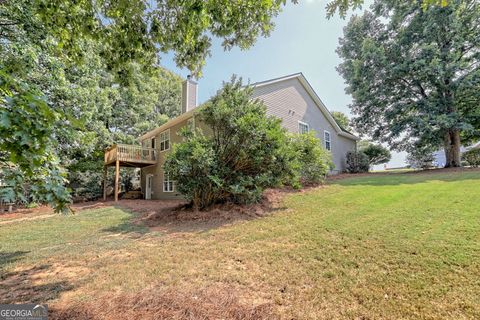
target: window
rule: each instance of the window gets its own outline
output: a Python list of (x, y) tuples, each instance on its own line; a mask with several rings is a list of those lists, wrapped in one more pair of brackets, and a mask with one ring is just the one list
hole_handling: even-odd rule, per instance
[(168, 173), (164, 173), (163, 186), (163, 191), (166, 192), (173, 192), (174, 190), (174, 181), (170, 180), (170, 177)]
[(156, 145), (156, 138), (155, 137), (151, 139), (151, 148), (155, 149)]
[(170, 130), (166, 130), (160, 134), (160, 151), (168, 150), (169, 149), (170, 141)]
[(309, 125), (306, 123), (300, 121), (298, 122), (299, 128), (299, 133), (301, 134), (308, 133), (309, 131)]
[(331, 151), (331, 137), (329, 132), (328, 131), (324, 131), (324, 136), (325, 148), (330, 151)]

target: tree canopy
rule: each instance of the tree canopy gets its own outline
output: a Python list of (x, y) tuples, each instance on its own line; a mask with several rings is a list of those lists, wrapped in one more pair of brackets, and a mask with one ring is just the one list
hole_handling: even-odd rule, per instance
[[(258, 36), (267, 36), (273, 28), (272, 18), (278, 14), (286, 0), (261, 1), (168, 1), (146, 2), (142, 0), (112, 1), (21, 0), (0, 2), (0, 140), (2, 176), (10, 188), (2, 188), (2, 197), (11, 200), (22, 196), (21, 187), (28, 180), (37, 179), (41, 188), (31, 190), (39, 200), (49, 202), (59, 210), (66, 210), (70, 200), (60, 157), (70, 143), (83, 146), (73, 135), (83, 136), (84, 141), (90, 141), (93, 135), (81, 134), (85, 121), (98, 120), (106, 126), (97, 128), (99, 134), (112, 130), (118, 135), (132, 136), (135, 130), (147, 130), (148, 124), (134, 125), (125, 119), (137, 120), (149, 118), (134, 108), (145, 103), (143, 95), (134, 93), (150, 89), (138, 87), (138, 75), (158, 74), (158, 53), (174, 51), (177, 66), (188, 68), (194, 74), (199, 75), (206, 58), (210, 53), (211, 37), (223, 38), (223, 46), (227, 49), (237, 46), (243, 49), (250, 47)], [(156, 106), (161, 109), (168, 105), (163, 103)]]
[[(365, 0), (330, 0), (326, 5), (327, 17), (331, 17), (338, 12), (339, 15), (344, 19), (347, 13), (349, 11), (347, 10), (361, 8)], [(425, 10), (431, 6), (437, 6), (444, 7), (449, 4), (450, 0), (421, 0), (421, 5)]]
[(359, 151), (364, 153), (368, 158), (369, 165), (372, 166), (386, 163), (391, 160), (391, 155), (390, 151), (386, 148), (379, 144), (375, 144), (368, 141), (363, 140), (358, 143), (358, 147)]
[(350, 121), (350, 120), (346, 114), (342, 112), (338, 111), (332, 111), (331, 114), (334, 119), (341, 128), (348, 131), (351, 130)]
[(479, 119), (480, 83), (480, 5), (477, 1), (449, 1), (447, 6), (425, 6), (416, 1), (401, 2), (389, 0), (375, 2), (370, 10), (359, 16), (353, 16), (346, 28), (337, 52), (343, 60), (338, 70), (347, 82), (347, 91), (353, 98), (351, 109), (355, 117), (353, 121), (358, 133), (369, 135), (376, 140), (388, 143), (393, 149), (410, 151), (416, 148), (435, 148), (444, 147), (447, 157), (447, 166), (460, 166), (460, 139), (471, 139), (480, 137)]

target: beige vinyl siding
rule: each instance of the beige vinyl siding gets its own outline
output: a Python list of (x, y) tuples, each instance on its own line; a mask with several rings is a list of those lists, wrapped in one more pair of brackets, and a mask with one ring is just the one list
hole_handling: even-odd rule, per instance
[(141, 172), (141, 182), (142, 192), (145, 193), (145, 189), (146, 177), (147, 174), (153, 174), (152, 199), (181, 199), (184, 197), (177, 191), (176, 184), (175, 185), (173, 192), (163, 192), (163, 182), (164, 176), (163, 165), (165, 162), (166, 155), (171, 152), (174, 144), (181, 142), (183, 138), (180, 134), (181, 129), (188, 125), (189, 118), (165, 130), (170, 130), (170, 145), (168, 150), (161, 151), (159, 150), (160, 142), (160, 136), (164, 131), (160, 132), (156, 135), (158, 160), (157, 164), (147, 167), (143, 168)]
[(299, 129), (299, 122), (308, 124), (310, 131), (315, 131), (317, 137), (321, 139), (323, 146), (325, 146), (324, 135), (325, 130), (330, 133), (332, 158), (335, 166), (334, 173), (344, 171), (345, 167), (345, 155), (347, 151), (355, 149), (356, 141), (351, 139), (339, 136), (336, 130), (311, 97), (297, 78), (293, 78), (287, 80), (272, 83), (254, 88), (253, 94), (253, 98), (257, 98), (263, 101), (267, 107), (267, 114), (282, 119), (282, 125), (290, 132), (298, 133)]

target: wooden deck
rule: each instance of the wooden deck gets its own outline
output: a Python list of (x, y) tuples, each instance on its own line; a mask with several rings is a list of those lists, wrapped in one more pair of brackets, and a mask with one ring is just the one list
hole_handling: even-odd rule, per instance
[(155, 149), (151, 148), (147, 148), (140, 146), (134, 145), (118, 144), (114, 145), (105, 151), (105, 157), (104, 161), (106, 166), (115, 166), (118, 159), (120, 166), (142, 167), (154, 164), (157, 162), (157, 153)]
[(108, 166), (115, 166), (115, 177), (114, 198), (118, 202), (119, 186), (120, 167), (135, 167), (140, 168), (156, 164), (158, 159), (157, 150), (153, 148), (147, 148), (137, 145), (133, 145), (117, 144), (105, 150), (104, 161), (104, 180), (103, 184), (104, 194), (103, 198), (106, 200), (107, 192)]

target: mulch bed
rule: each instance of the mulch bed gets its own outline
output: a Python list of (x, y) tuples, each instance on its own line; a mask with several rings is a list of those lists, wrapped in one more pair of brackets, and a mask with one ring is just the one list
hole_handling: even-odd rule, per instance
[(278, 319), (271, 303), (265, 303), (254, 305), (241, 301), (239, 293), (229, 287), (219, 285), (202, 289), (180, 288), (176, 290), (163, 288), (158, 286), (146, 289), (136, 293), (111, 295), (98, 298), (93, 301), (75, 303), (64, 307), (58, 306), (51, 308), (49, 318), (55, 320), (81, 320), (112, 319), (195, 319), (236, 319), (240, 320), (259, 319)]

